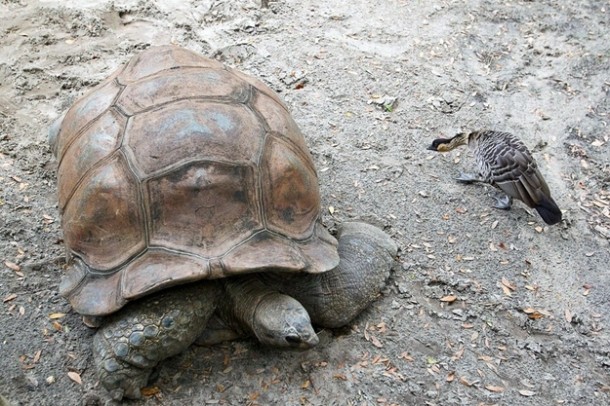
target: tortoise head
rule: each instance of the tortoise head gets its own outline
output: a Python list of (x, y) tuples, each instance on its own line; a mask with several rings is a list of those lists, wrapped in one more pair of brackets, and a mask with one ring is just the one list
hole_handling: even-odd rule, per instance
[(304, 307), (296, 300), (289, 296), (277, 293), (264, 297), (258, 305), (254, 314), (254, 319), (252, 324), (255, 335), (262, 344), (280, 348), (306, 350), (318, 344), (319, 339), (314, 330), (308, 313)]

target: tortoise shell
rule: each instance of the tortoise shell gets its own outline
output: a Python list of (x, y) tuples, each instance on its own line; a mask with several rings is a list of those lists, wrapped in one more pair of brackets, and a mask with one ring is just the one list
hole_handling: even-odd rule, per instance
[(273, 91), (261, 82), (188, 50), (174, 46), (153, 47), (137, 55), (105, 81), (75, 103), (50, 133), (50, 141), (59, 162), (57, 171), (60, 209), (70, 266), (60, 285), (60, 292), (69, 299), (75, 310), (84, 315), (103, 315), (112, 313), (129, 301), (167, 287), (198, 280), (268, 270), (317, 273), (328, 271), (338, 265), (337, 242), (319, 223), (320, 199), (316, 170), (302, 134), (283, 103)]

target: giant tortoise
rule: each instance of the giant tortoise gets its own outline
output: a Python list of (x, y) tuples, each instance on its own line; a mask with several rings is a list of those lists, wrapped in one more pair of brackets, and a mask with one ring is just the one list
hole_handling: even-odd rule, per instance
[[(230, 336), (253, 335), (264, 344), (282, 347), (309, 348), (318, 340), (311, 324), (333, 328), (347, 324), (377, 297), (390, 272), (397, 249), (392, 240), (379, 229), (365, 223), (347, 223), (339, 227), (337, 240), (320, 224), (321, 209), (317, 173), (302, 134), (279, 97), (262, 82), (178, 46), (160, 46), (144, 50), (72, 106), (50, 129), (49, 140), (58, 161), (59, 206), (69, 264), (59, 290), (88, 324), (100, 327), (94, 338), (93, 351), (101, 382), (117, 398), (138, 398), (157, 362), (181, 352), (195, 342), (213, 343)], [(209, 323), (213, 315), (221, 323)]]

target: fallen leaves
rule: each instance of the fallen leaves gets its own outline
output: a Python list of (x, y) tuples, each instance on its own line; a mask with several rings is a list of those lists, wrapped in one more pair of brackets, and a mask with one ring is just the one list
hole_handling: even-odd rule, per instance
[(6, 267), (16, 272), (17, 272), (21, 271), (21, 267), (18, 265), (10, 261), (5, 261), (4, 264)]
[(160, 388), (156, 386), (149, 386), (142, 388), (141, 391), (142, 396), (147, 397), (151, 397), (159, 395), (161, 392)]
[(385, 334), (387, 331), (387, 326), (385, 322), (381, 322), (376, 325), (371, 326), (367, 323), (364, 329), (364, 336), (365, 340), (369, 342), (378, 348), (382, 348), (384, 346), (374, 333)]
[(462, 376), (461, 378), (460, 376), (459, 382), (463, 385), (468, 387), (472, 387), (478, 383), (480, 382), (477, 380), (470, 380), (467, 378)]
[(402, 352), (398, 357), (399, 359), (403, 359), (408, 362), (413, 362), (414, 360), (412, 356), (407, 352), (405, 351), (406, 352)]
[(44, 214), (42, 215), (43, 219), (43, 223), (47, 225), (55, 222), (55, 219), (53, 217), (46, 214)]
[(545, 311), (541, 311), (528, 307), (521, 310), (525, 313), (526, 313), (529, 319), (534, 320), (540, 319), (544, 317), (544, 316), (549, 314)]
[(516, 290), (516, 286), (512, 283), (506, 278), (504, 277), (503, 276), (498, 286), (501, 287), (505, 295), (510, 297), (512, 296), (512, 292)]
[(78, 372), (71, 371), (67, 373), (67, 374), (70, 379), (80, 385), (82, 385), (82, 380), (80, 374), (76, 373)]
[(42, 352), (42, 350), (38, 350), (35, 354), (33, 358), (32, 363), (37, 364), (40, 359)]
[(458, 298), (454, 295), (446, 295), (448, 296), (441, 297), (440, 300), (442, 302), (448, 303), (452, 303), (456, 301), (457, 299)]
[(29, 355), (22, 355), (19, 357), (19, 361), (20, 359), (22, 365), (21, 365), (24, 370), (32, 369), (35, 368), (35, 364), (37, 364), (40, 360), (42, 354), (42, 350), (38, 350), (33, 356)]
[(11, 261), (8, 261), (8, 260), (4, 262), (4, 264), (7, 268), (11, 270), (19, 277), (24, 277), (24, 273), (22, 271), (21, 267), (17, 264)]

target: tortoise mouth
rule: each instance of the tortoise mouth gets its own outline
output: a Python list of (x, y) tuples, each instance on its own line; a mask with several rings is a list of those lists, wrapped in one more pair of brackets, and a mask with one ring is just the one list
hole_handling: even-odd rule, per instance
[(313, 335), (305, 336), (306, 337), (295, 335), (289, 335), (285, 337), (285, 341), (289, 344), (289, 348), (297, 350), (307, 350), (312, 348), (316, 346), (319, 342), (318, 336), (314, 333)]

